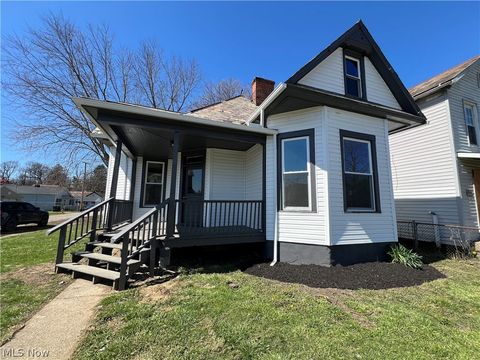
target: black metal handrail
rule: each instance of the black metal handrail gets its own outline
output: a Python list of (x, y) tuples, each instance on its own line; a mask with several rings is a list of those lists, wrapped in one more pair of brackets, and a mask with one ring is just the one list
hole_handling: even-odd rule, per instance
[[(125, 289), (128, 275), (127, 272), (127, 265), (129, 260), (139, 255), (142, 250), (149, 246), (152, 248), (152, 242), (155, 238), (166, 235), (166, 223), (168, 208), (168, 199), (149, 211), (131, 224), (127, 226), (110, 240), (114, 243), (122, 243), (121, 256), (119, 290)], [(151, 251), (151, 269), (153, 269), (153, 263), (155, 255), (154, 251)]]

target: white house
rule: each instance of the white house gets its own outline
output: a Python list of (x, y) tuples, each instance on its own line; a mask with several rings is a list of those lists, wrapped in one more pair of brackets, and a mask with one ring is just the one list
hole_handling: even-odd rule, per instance
[[(95, 205), (100, 203), (104, 200), (102, 195), (99, 194), (95, 192), (90, 191), (86, 191), (84, 192), (83, 193), (83, 209), (87, 209)], [(78, 210), (82, 208), (82, 191), (70, 191), (70, 193), (74, 199), (74, 205), (76, 210)]]
[[(480, 165), (480, 126), (478, 118), (478, 107), (480, 103), (480, 55), (433, 77), (409, 90), (427, 119), (426, 124), (390, 135), (390, 147), (397, 220), (433, 223), (432, 212), (436, 215), (440, 224), (479, 227)], [(442, 241), (448, 241), (448, 234), (444, 234)]]
[[(67, 189), (63, 187), (55, 185), (26, 185), (7, 184), (1, 185), (2, 189), (2, 200), (8, 200), (28, 202), (35, 206), (47, 211), (58, 209), (69, 209), (73, 208), (74, 200)], [(15, 196), (10, 195), (15, 193)]]
[[(275, 87), (273, 81), (257, 78), (252, 82), (252, 100), (241, 96), (188, 113), (177, 113), (128, 104), (78, 98), (73, 100), (98, 128), (97, 134), (111, 143), (105, 204), (109, 202), (112, 210), (120, 200), (122, 210), (107, 218), (108, 228), (126, 219), (132, 219), (110, 240), (123, 245), (124, 257), (119, 277), (111, 273), (112, 279), (119, 279), (119, 289), (125, 286), (128, 264), (141, 249), (149, 249), (152, 268), (157, 263), (159, 251), (161, 264), (168, 264), (172, 249), (180, 247), (256, 243), (264, 247), (270, 259), (298, 264), (346, 264), (384, 259), (386, 247), (397, 241), (396, 224), (389, 152), (388, 133), (424, 123), (425, 118), (362, 22), (358, 22), (351, 28), (284, 82)], [(92, 271), (70, 264), (57, 264), (59, 268), (81, 272)], [(136, 249), (129, 253), (129, 244), (134, 244)], [(68, 244), (68, 237), (60, 240)]]

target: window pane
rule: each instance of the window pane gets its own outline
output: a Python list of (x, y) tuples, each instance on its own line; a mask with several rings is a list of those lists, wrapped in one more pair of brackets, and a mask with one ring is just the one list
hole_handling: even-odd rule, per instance
[(187, 176), (187, 188), (186, 190), (187, 194), (201, 194), (202, 192), (203, 170), (201, 169), (188, 169)]
[(347, 77), (346, 80), (346, 94), (358, 97), (360, 96), (360, 92), (359, 87), (360, 80)]
[(150, 183), (157, 183), (161, 184), (163, 179), (163, 164), (161, 163), (148, 163), (147, 182)]
[(284, 207), (309, 207), (308, 190), (308, 173), (301, 173), (299, 174), (284, 174), (283, 180), (284, 192)]
[(372, 177), (369, 175), (363, 175), (345, 174), (346, 198), (347, 208), (354, 208), (373, 209), (373, 200)]
[(473, 112), (471, 107), (466, 107), (465, 110), (465, 120), (467, 124), (468, 125), (473, 126)]
[(358, 78), (359, 77), (358, 62), (355, 61), (350, 59), (346, 58), (346, 72), (347, 74)]
[(307, 171), (307, 139), (300, 139), (294, 140), (283, 141), (284, 172), (303, 171)]
[(369, 144), (365, 142), (362, 142), (346, 139), (343, 140), (344, 148), (344, 171), (348, 172), (365, 173), (370, 174), (370, 170), (371, 168), (370, 163)]
[(162, 194), (162, 185), (152, 184), (146, 184), (145, 191), (145, 200), (144, 205), (156, 205), (160, 203), (161, 202)]
[(468, 128), (468, 132), (469, 140), (470, 144), (477, 145), (477, 141), (475, 128), (472, 126), (467, 126)]

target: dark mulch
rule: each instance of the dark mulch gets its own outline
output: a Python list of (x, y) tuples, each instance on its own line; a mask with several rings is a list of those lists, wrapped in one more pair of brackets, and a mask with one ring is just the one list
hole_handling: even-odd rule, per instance
[(294, 265), (283, 263), (278, 263), (271, 267), (269, 263), (257, 264), (249, 267), (244, 270), (248, 274), (274, 280), (290, 283), (294, 283), (303, 284), (311, 287), (320, 288), (361, 289), (384, 289), (419, 285), (423, 283), (447, 277), (433, 267), (425, 264), (422, 269), (413, 269), (400, 264), (381, 262), (372, 262), (345, 266), (339, 266), (327, 267), (315, 265)]

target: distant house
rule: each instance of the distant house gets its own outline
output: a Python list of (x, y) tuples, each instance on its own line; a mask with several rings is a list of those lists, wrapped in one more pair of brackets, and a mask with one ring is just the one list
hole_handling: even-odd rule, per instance
[(2, 185), (1, 198), (2, 201), (10, 200), (11, 201), (22, 201), (30, 203), (44, 210), (48, 211), (56, 209), (71, 210), (74, 208), (74, 199), (66, 188), (55, 185), (28, 186), (24, 185), (6, 184), (8, 185)]
[[(87, 209), (103, 201), (103, 196), (95, 192), (89, 191), (85, 191), (84, 194), (84, 209)], [(70, 193), (74, 199), (75, 201), (75, 206), (76, 210), (81, 208), (82, 198), (82, 191), (70, 191)]]
[(410, 89), (411, 94), (427, 119), (427, 123), (390, 136), (390, 149), (393, 173), (393, 185), (397, 218), (401, 221), (433, 222), (432, 211), (436, 215), (440, 224), (450, 224), (471, 227), (479, 227), (480, 181), (480, 128), (478, 106), (480, 106), (480, 55), (438, 75)]

